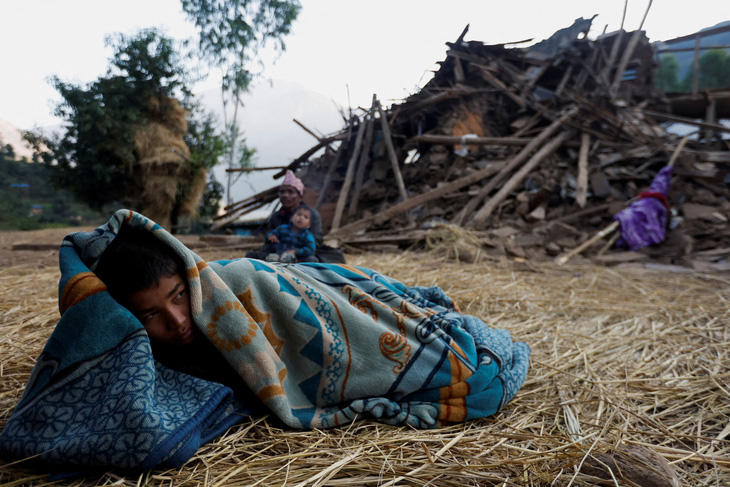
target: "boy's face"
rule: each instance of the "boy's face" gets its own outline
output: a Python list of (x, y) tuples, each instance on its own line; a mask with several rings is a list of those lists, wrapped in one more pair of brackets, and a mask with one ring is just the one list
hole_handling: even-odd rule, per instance
[(187, 345), (193, 342), (193, 322), (190, 307), (190, 300), (186, 282), (180, 275), (176, 274), (171, 276), (162, 277), (157, 284), (145, 289), (131, 294), (128, 299), (130, 311), (140, 320), (152, 341), (173, 345)]
[(295, 228), (299, 230), (306, 229), (310, 228), (311, 221), (311, 215), (309, 211), (301, 207), (292, 217), (292, 224)]

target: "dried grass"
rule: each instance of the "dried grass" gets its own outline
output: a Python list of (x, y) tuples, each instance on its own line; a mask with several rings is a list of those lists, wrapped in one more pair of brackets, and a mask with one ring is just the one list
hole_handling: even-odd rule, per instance
[[(183, 208), (180, 214), (187, 215), (194, 215), (204, 190), (206, 174), (193, 175), (190, 167), (186, 162), (191, 155), (183, 137), (187, 129), (187, 113), (174, 98), (151, 98), (150, 105), (151, 121), (135, 133), (135, 148), (138, 158), (133, 169), (136, 189), (135, 193), (139, 199), (138, 210), (166, 228), (170, 228), (170, 218), (182, 189), (192, 189), (184, 193), (185, 200), (180, 203)], [(201, 176), (203, 178), (202, 189), (200, 183)]]
[[(111, 472), (79, 480), (52, 483), (39, 473), (0, 465), (0, 482), (4, 485), (295, 485), (546, 486), (633, 485), (619, 480), (600, 480), (577, 471), (588, 454), (621, 445), (645, 445), (670, 462), (685, 486), (730, 486), (730, 288), (724, 276), (674, 274), (627, 269), (505, 262), (463, 263), (431, 253), (348, 255), (348, 262), (380, 270), (410, 285), (439, 285), (458, 302), (463, 312), (479, 316), (492, 326), (510, 330), (515, 339), (524, 340), (533, 348), (532, 366), (526, 385), (502, 411), (488, 419), (428, 431), (390, 427), (367, 420), (329, 430), (294, 431), (281, 427), (269, 417), (249, 420), (203, 448), (183, 468), (133, 475)], [(0, 427), (4, 424), (20, 395), (34, 361), (56, 322), (56, 270), (13, 267), (0, 271), (0, 302), (2, 334), (0, 341)], [(208, 260), (225, 256), (200, 252)]]

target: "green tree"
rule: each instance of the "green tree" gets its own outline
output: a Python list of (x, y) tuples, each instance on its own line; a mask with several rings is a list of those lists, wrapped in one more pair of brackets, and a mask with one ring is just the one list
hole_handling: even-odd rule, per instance
[(700, 89), (713, 89), (730, 87), (730, 57), (726, 51), (721, 49), (713, 49), (704, 53), (699, 60), (699, 64), (698, 85)]
[(224, 188), (222, 184), (218, 182), (214, 175), (211, 174), (206, 186), (201, 203), (199, 213), (200, 217), (209, 219), (215, 217), (218, 213), (220, 202), (224, 196)]
[[(190, 162), (193, 166), (209, 172), (209, 176), (200, 205), (198, 215), (204, 218), (210, 218), (216, 215), (223, 195), (223, 187), (216, 179), (211, 170), (219, 163), (221, 157), (228, 153), (230, 145), (225, 134), (219, 132), (217, 120), (213, 114), (205, 112), (197, 106), (191, 109), (191, 116), (188, 123), (188, 131), (185, 137), (185, 141), (190, 150)], [(251, 152), (249, 157), (253, 157), (255, 151), (244, 146), (245, 149)]]
[(675, 55), (671, 54), (665, 54), (660, 56), (660, 63), (659, 68), (655, 73), (655, 86), (659, 89), (665, 92), (676, 92), (681, 90), (681, 87), (679, 77), (680, 64)]
[[(50, 224), (57, 224), (66, 226), (79, 224), (97, 216), (89, 208), (74, 201), (72, 195), (66, 190), (54, 190), (49, 179), (49, 169), (46, 165), (7, 157), (7, 153), (0, 149), (0, 230), (16, 229), (21, 230), (40, 228)], [(42, 206), (42, 214), (37, 216), (31, 216), (31, 208), (35, 205)]]
[(0, 157), (9, 159), (10, 160), (14, 160), (15, 158), (15, 151), (12, 145), (8, 144), (7, 143), (4, 147), (0, 147)]
[[(229, 147), (228, 156), (228, 169), (251, 165), (253, 153), (246, 146), (238, 120), (239, 109), (242, 105), (241, 96), (248, 91), (252, 80), (261, 75), (263, 68), (260, 53), (266, 47), (271, 47), (277, 55), (285, 49), (283, 38), (290, 33), (291, 27), (301, 8), (299, 0), (181, 0), (183, 9), (199, 30), (199, 49), (203, 58), (221, 71), (222, 79), (221, 88), (224, 110), (224, 123)], [(228, 203), (230, 204), (230, 189), (236, 178), (230, 171), (227, 186)]]
[(53, 180), (56, 185), (68, 189), (79, 199), (86, 202), (93, 208), (101, 209), (112, 203), (124, 204), (133, 199), (131, 171), (136, 161), (135, 146), (135, 135), (150, 119), (152, 98), (185, 98), (190, 92), (187, 86), (190, 82), (181, 56), (182, 48), (154, 29), (146, 29), (132, 36), (118, 35), (107, 40), (114, 50), (107, 74), (85, 87), (63, 82), (56, 76), (51, 81), (64, 100), (55, 109), (55, 114), (66, 121), (64, 134), (44, 141), (51, 150), (43, 158), (53, 169)]

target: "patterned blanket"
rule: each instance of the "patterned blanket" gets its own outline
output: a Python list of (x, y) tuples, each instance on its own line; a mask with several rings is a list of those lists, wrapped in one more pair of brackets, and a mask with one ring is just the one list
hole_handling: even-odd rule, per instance
[(0, 456), (9, 459), (35, 458), (45, 464), (145, 469), (183, 465), (200, 447), (249, 415), (253, 410), (225, 386), (177, 372), (154, 360), (149, 340), (141, 322), (113, 300), (93, 271), (100, 255), (123, 225), (145, 228), (173, 248), (185, 261), (194, 322), (261, 402), (284, 423), (294, 428), (327, 428), (369, 417), (388, 424), (428, 428), (492, 415), (516, 394), (528, 372), (529, 348), (523, 342), (512, 343), (509, 332), (490, 328), (475, 317), (463, 315), (439, 288), (409, 287), (370, 269), (334, 264), (273, 264), (247, 258), (207, 263), (155, 223), (135, 212), (120, 209), (106, 225), (93, 232), (67, 235), (60, 250), (59, 306), (62, 317), (39, 358), (20, 401), (0, 437)]

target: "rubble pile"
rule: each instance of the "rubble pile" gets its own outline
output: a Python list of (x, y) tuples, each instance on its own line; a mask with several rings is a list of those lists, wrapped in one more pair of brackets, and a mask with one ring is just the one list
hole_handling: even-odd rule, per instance
[[(545, 41), (523, 48), (520, 43), (492, 45), (464, 40), (469, 26), (449, 48), (434, 77), (417, 93), (386, 109), (373, 96), (373, 104), (351, 115), (345, 129), (326, 138), (289, 165), (308, 187), (307, 202), (319, 208), (329, 239), (360, 246), (407, 245), (423, 239), (428, 229), (446, 223), (477, 232), (488, 253), (547, 260), (574, 248), (610, 223), (613, 216), (649, 185), (653, 177), (665, 165), (682, 138), (667, 131), (664, 119), (687, 121), (694, 131), (676, 160), (670, 200), (673, 215), (665, 243), (638, 252), (598, 251), (599, 245), (584, 254), (608, 261), (658, 259), (666, 263), (687, 263), (689, 258), (695, 267), (718, 266), (728, 255), (730, 247), (730, 175), (730, 147), (722, 136), (730, 131), (719, 124), (685, 120), (670, 113), (668, 100), (654, 88), (655, 53), (643, 31), (618, 31), (590, 41), (586, 36), (593, 19), (580, 19)], [(225, 221), (272, 201), (277, 195), (271, 189), (228, 208)]]

